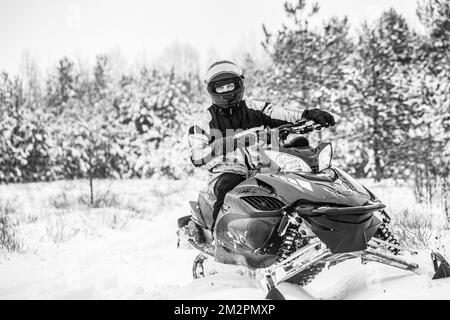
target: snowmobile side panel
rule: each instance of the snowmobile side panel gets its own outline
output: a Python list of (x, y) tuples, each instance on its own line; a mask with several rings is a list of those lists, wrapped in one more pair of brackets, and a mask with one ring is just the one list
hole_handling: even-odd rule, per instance
[(368, 242), (376, 232), (381, 224), (381, 221), (375, 216), (371, 212), (358, 215), (351, 214), (335, 216), (336, 215), (329, 216), (325, 215), (319, 216), (311, 216), (306, 219), (310, 223), (312, 232), (317, 235), (320, 240), (326, 244), (333, 254), (338, 253), (344, 253), (365, 250)]
[(362, 206), (372, 198), (363, 187), (357, 188), (343, 179), (338, 175), (337, 179), (333, 181), (327, 181), (327, 179), (309, 179), (307, 175), (292, 172), (285, 174), (257, 174), (255, 178), (269, 185), (276, 191), (277, 195), (287, 203), (292, 203), (298, 201), (303, 201), (307, 203), (319, 203), (326, 204), (326, 203), (344, 206)]
[(281, 219), (281, 215), (274, 213), (270, 214), (266, 213), (247, 215), (228, 213), (220, 220), (216, 226), (216, 234), (218, 240), (216, 244), (216, 261), (224, 263), (238, 264), (253, 268), (257, 268), (264, 267), (273, 263), (275, 258), (275, 252), (270, 252), (270, 250), (260, 251), (263, 248), (276, 236), (277, 227)]
[(221, 241), (226, 243), (231, 244), (235, 247), (253, 251), (261, 249), (267, 242), (276, 229), (276, 228), (281, 220), (281, 216), (275, 216), (271, 217), (266, 215), (258, 217), (253, 216), (251, 217), (243, 215), (230, 213), (223, 217), (218, 225), (216, 230), (217, 236)]
[(255, 268), (266, 267), (274, 263), (278, 247), (274, 245), (273, 248), (269, 245), (279, 240), (277, 233), (277, 228), (282, 218), (281, 209), (285, 205), (269, 186), (260, 184), (254, 177), (243, 182), (236, 187), (225, 196), (224, 204), (218, 215), (215, 228), (216, 236), (216, 261), (229, 264), (237, 264), (246, 266), (253, 269)]

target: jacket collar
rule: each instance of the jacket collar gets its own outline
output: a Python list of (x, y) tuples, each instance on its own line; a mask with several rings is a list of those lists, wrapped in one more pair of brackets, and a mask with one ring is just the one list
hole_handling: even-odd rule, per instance
[(242, 100), (239, 104), (232, 106), (228, 108), (222, 108), (214, 104), (213, 103), (212, 107), (214, 111), (226, 116), (230, 116), (234, 113), (238, 111), (245, 102)]

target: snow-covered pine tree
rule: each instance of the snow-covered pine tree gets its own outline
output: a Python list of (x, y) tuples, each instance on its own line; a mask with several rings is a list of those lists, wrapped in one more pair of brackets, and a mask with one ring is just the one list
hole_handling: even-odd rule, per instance
[[(134, 125), (135, 131), (131, 143), (132, 151), (129, 155), (129, 161), (133, 168), (133, 176), (146, 177), (156, 174), (178, 178), (192, 171), (187, 156), (186, 144), (183, 140), (187, 132), (188, 124), (192, 119), (192, 115), (198, 113), (198, 105), (191, 100), (199, 88), (176, 75), (173, 71), (169, 73), (142, 68), (138, 79), (124, 78), (121, 83), (122, 92), (115, 100), (120, 112), (122, 123)], [(185, 155), (181, 160), (180, 155)]]
[[(353, 50), (353, 44), (348, 33), (348, 22), (345, 17), (341, 19), (334, 17), (325, 21), (319, 26), (312, 26), (313, 21), (319, 10), (318, 4), (307, 5), (307, 1), (301, 0), (294, 4), (286, 3), (285, 8), (290, 23), (273, 35), (264, 27), (266, 38), (263, 44), (273, 61), (272, 67), (260, 75), (259, 87), (267, 90), (269, 96), (274, 102), (286, 107), (302, 110), (306, 108), (321, 108), (335, 114), (338, 125), (319, 133), (320, 139), (327, 140), (332, 134), (336, 152), (336, 160), (342, 165), (353, 173), (359, 175), (359, 164), (365, 161), (355, 153), (349, 156), (349, 152), (357, 149), (348, 142), (356, 138), (352, 125), (351, 99), (349, 83), (351, 79), (351, 54)], [(349, 160), (353, 161), (350, 167), (346, 166)]]
[[(113, 95), (115, 87), (115, 82), (111, 76), (108, 55), (98, 55), (92, 72), (78, 74), (76, 84), (73, 89), (78, 93), (67, 102), (68, 108), (58, 117), (57, 126), (54, 132), (57, 142), (56, 156), (60, 175), (67, 178), (89, 178), (91, 187), (94, 178), (121, 177), (123, 172), (128, 170), (125, 153), (122, 146), (129, 143), (123, 140), (126, 135), (118, 118), (118, 114), (114, 106)], [(93, 192), (91, 192), (91, 201), (93, 201)]]
[(46, 106), (52, 114), (56, 116), (60, 115), (64, 112), (69, 101), (72, 98), (76, 95), (76, 90), (75, 92), (77, 77), (74, 68), (74, 62), (67, 57), (64, 57), (59, 60), (55, 72), (49, 76), (47, 83)]
[(348, 36), (348, 26), (347, 19), (332, 18), (324, 23), (322, 27), (315, 28), (311, 26), (311, 20), (319, 10), (318, 4), (313, 4), (308, 10), (306, 0), (300, 0), (295, 4), (285, 3), (285, 10), (291, 23), (289, 27), (285, 25), (276, 35), (270, 34), (264, 26), (266, 38), (263, 44), (273, 59), (273, 68), (265, 75), (268, 79), (269, 90), (276, 100), (285, 104), (291, 103), (298, 107), (323, 107), (327, 104), (332, 105), (333, 111), (337, 112), (338, 104), (328, 102), (338, 100), (336, 96), (345, 84), (344, 79), (345, 70), (352, 44)]
[(411, 108), (407, 105), (408, 98), (405, 77), (409, 69), (413, 54), (412, 35), (404, 18), (392, 9), (382, 14), (373, 25), (364, 24), (361, 31), (356, 51), (355, 65), (353, 82), (356, 100), (352, 110), (354, 117), (354, 123), (365, 134), (360, 137), (361, 147), (370, 151), (370, 161), (366, 172), (378, 181), (384, 177), (403, 178), (401, 164), (405, 163), (405, 158), (403, 146), (411, 124)]
[(417, 119), (413, 130), (411, 130), (410, 139), (415, 151), (411, 155), (412, 162), (416, 164), (414, 170), (416, 186), (416, 194), (419, 200), (433, 202), (442, 200), (447, 216), (450, 221), (450, 200), (448, 195), (450, 187), (450, 74), (450, 0), (421, 0), (418, 5), (417, 13), (420, 20), (427, 30), (427, 34), (421, 38), (418, 44), (418, 57), (415, 63), (415, 71), (414, 84), (411, 86), (412, 90), (419, 91), (419, 94), (411, 94), (415, 103), (422, 113), (421, 117)]
[(36, 181), (48, 180), (52, 178), (51, 161), (49, 151), (49, 137), (45, 127), (39, 122), (30, 110), (25, 107), (25, 97), (21, 80), (17, 77), (11, 79), (7, 73), (0, 74), (0, 183)]
[(22, 56), (21, 67), (21, 76), (23, 84), (25, 97), (26, 102), (25, 103), (28, 109), (32, 110), (33, 112), (42, 113), (43, 105), (42, 76), (40, 72), (38, 61), (35, 57), (33, 57), (29, 51), (25, 51)]

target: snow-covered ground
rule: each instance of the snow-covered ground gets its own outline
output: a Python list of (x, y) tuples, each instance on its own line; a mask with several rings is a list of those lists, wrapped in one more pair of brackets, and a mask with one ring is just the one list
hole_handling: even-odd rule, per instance
[[(201, 180), (192, 178), (185, 181), (173, 181), (161, 179), (117, 181), (99, 181), (96, 186), (107, 208), (89, 209), (83, 202), (88, 193), (88, 182), (76, 181), (0, 186), (0, 203), (3, 208), (9, 207), (11, 221), (18, 221), (17, 231), (22, 243), (23, 253), (2, 252), (0, 256), (0, 299), (221, 299), (262, 299), (266, 296), (252, 273), (241, 267), (217, 265), (211, 264), (220, 271), (208, 277), (192, 281), (191, 268), (196, 252), (176, 249), (176, 218), (188, 214), (188, 200), (196, 198), (196, 193), (204, 185)], [(375, 264), (362, 265), (356, 260), (343, 263), (321, 273), (313, 282), (303, 289), (285, 283), (280, 288), (288, 299), (450, 299), (450, 279), (432, 281), (426, 277)], [(432, 214), (436, 209), (417, 205), (408, 187), (385, 183), (372, 186), (376, 194), (391, 208), (394, 215), (407, 211), (423, 215)], [(433, 231), (426, 240), (450, 258), (447, 244), (448, 232), (439, 228), (440, 215), (433, 214)]]

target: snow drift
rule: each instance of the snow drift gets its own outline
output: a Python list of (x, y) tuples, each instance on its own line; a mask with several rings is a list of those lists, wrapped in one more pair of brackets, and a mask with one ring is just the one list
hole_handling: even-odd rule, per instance
[[(102, 182), (101, 186), (120, 193), (122, 197), (131, 196), (136, 206), (143, 202), (143, 211), (152, 211), (152, 215), (131, 215), (125, 208), (93, 209), (77, 215), (83, 219), (85, 226), (95, 227), (95, 233), (78, 232), (67, 241), (54, 244), (43, 236), (46, 215), (54, 214), (32, 201), (45, 201), (53, 191), (61, 187), (61, 183), (1, 186), (2, 197), (18, 197), (23, 206), (21, 212), (42, 211), (38, 218), (27, 220), (18, 226), (26, 247), (23, 253), (3, 253), (0, 257), (0, 299), (232, 299), (264, 299), (266, 293), (255, 278), (255, 274), (242, 267), (230, 266), (211, 263), (212, 274), (202, 279), (192, 280), (191, 268), (196, 252), (176, 249), (176, 219), (187, 212), (189, 199), (195, 198), (197, 190), (203, 185), (201, 180), (191, 179), (186, 181), (171, 182), (163, 180)], [(450, 299), (450, 279), (431, 280), (427, 277), (372, 263), (362, 265), (356, 258), (321, 272), (308, 286), (301, 288), (291, 284), (280, 284), (280, 289), (287, 299)], [(395, 198), (387, 186), (375, 187), (375, 191), (382, 191), (388, 205), (396, 206), (398, 210), (412, 204), (405, 191)], [(119, 217), (128, 216), (123, 228), (112, 228), (99, 222), (98, 216), (112, 214)], [(75, 213), (66, 210), (64, 214), (68, 217)], [(77, 184), (72, 191), (84, 189)]]

